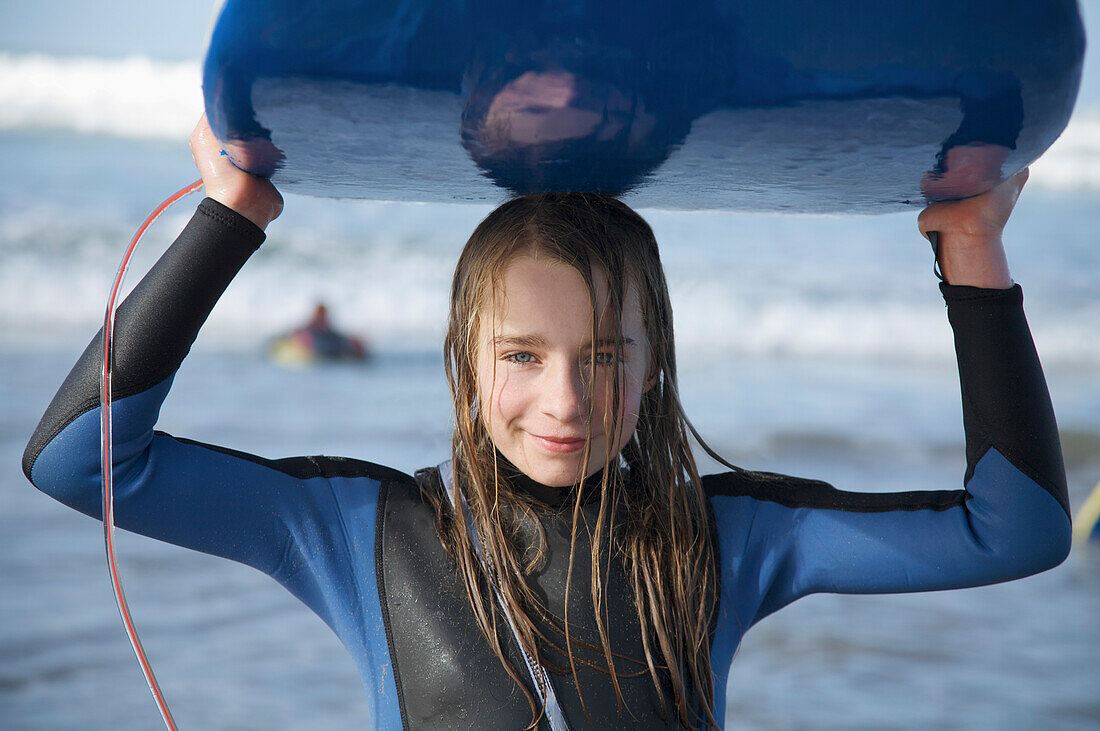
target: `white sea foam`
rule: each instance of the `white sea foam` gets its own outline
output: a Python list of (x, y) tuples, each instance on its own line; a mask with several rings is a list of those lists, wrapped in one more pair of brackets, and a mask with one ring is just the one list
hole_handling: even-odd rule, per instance
[[(667, 266), (676, 314), (677, 340), (688, 363), (738, 357), (949, 365), (953, 357), (950, 332), (921, 247), (906, 247), (919, 263), (903, 267), (875, 258), (888, 244), (861, 230), (877, 230), (882, 217), (870, 217), (845, 225), (853, 234), (848, 255), (825, 252), (799, 260), (797, 235), (780, 232), (772, 243), (777, 258), (784, 252), (792, 257), (784, 267), (770, 261), (722, 262), (722, 253), (710, 252), (711, 268), (692, 263), (682, 242), (670, 241)], [(460, 239), (475, 217), (441, 208), (405, 205), (363, 215), (361, 236), (326, 227), (313, 228), (288, 220), (281, 224), (221, 299), (202, 336), (205, 344), (254, 350), (266, 339), (304, 320), (317, 300), (328, 302), (339, 327), (372, 339), (378, 347), (437, 351), (442, 338), (451, 273)], [(44, 223), (41, 211), (0, 221), (0, 329), (6, 338), (87, 337), (98, 325), (109, 283), (128, 232), (124, 226), (107, 221), (94, 228), (81, 227), (78, 221)], [(1048, 284), (1029, 256), (1019, 256), (1031, 300), (1032, 325), (1047, 365), (1094, 368), (1100, 365), (1100, 341), (1090, 336), (1100, 318), (1100, 303), (1061, 292), (1081, 288), (1072, 278), (1051, 276)], [(184, 223), (187, 211), (174, 212), (151, 233), (127, 282), (134, 284), (150, 261)], [(728, 238), (731, 224), (743, 230), (753, 224), (744, 217), (710, 219), (706, 239)], [(822, 222), (806, 219), (802, 239), (824, 231)], [(752, 231), (740, 242), (741, 251), (757, 245)], [(860, 257), (870, 261), (870, 274), (857, 267)], [(881, 239), (898, 238), (892, 230), (882, 230)], [(401, 234), (388, 228), (413, 227)], [(421, 216), (419, 231), (410, 221)]]
[(19, 55), (0, 53), (0, 131), (40, 129), (143, 139), (185, 140), (202, 110), (201, 74), (198, 62), (165, 62), (138, 56), (116, 59), (82, 57), (66, 58), (35, 54)]
[[(170, 62), (135, 56), (119, 59), (0, 53), (0, 131), (41, 129), (89, 134), (103, 134), (126, 138), (185, 140), (202, 109), (201, 70), (198, 61)], [(1100, 107), (1092, 105), (1079, 108), (1061, 138), (1033, 166), (1032, 185), (1064, 190), (1075, 189), (1100, 190)]]
[(1058, 190), (1076, 190), (1081, 189), (1100, 191), (1100, 108), (1093, 106), (1078, 110), (1061, 136), (1047, 152), (1031, 166), (1031, 183)]

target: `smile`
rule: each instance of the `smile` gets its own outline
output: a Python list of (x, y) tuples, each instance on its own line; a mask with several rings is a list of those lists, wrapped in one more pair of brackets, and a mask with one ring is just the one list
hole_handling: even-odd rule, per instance
[(586, 441), (584, 437), (564, 437), (542, 436), (534, 434), (530, 434), (534, 441), (545, 450), (556, 453), (571, 453), (579, 451), (583, 449)]

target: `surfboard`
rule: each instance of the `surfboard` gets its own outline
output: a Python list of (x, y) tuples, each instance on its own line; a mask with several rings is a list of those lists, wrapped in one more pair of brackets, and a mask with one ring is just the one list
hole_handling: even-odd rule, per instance
[(591, 190), (617, 194), (638, 207), (813, 212), (883, 212), (981, 193), (1036, 159), (1057, 139), (1071, 115), (1080, 80), (1085, 40), (1076, 0), (928, 0), (918, 3), (799, 0), (365, 0), (226, 0), (214, 25), (204, 66), (205, 108), (215, 133), (236, 165), (271, 179), (283, 190), (321, 196), (393, 200), (498, 202), (507, 195), (550, 190)]

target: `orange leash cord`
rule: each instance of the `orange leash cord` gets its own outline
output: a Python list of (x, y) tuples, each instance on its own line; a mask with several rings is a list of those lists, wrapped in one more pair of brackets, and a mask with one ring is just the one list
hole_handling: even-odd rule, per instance
[(114, 548), (113, 463), (112, 404), (113, 335), (117, 297), (136, 247), (149, 226), (172, 204), (202, 187), (201, 179), (175, 193), (150, 214), (135, 234), (121, 262), (108, 298), (103, 328), (103, 362), (101, 388), (101, 459), (104, 537), (108, 567), (115, 598), (126, 632), (164, 723), (170, 731), (176, 731), (176, 725), (149, 663), (132, 620), (122, 588)]

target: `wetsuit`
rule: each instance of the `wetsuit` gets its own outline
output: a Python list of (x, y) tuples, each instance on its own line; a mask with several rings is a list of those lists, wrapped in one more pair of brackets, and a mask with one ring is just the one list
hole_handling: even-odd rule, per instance
[[(358, 665), (376, 728), (520, 728), (530, 719), (527, 703), (478, 631), (460, 579), (437, 537), (433, 516), (414, 477), (367, 462), (326, 456), (271, 460), (156, 432), (153, 428), (176, 371), (217, 298), (264, 237), (259, 228), (217, 203), (207, 199), (179, 238), (118, 311), (115, 373), (116, 524), (129, 530), (248, 564), (266, 572), (303, 601), (335, 631)], [(967, 460), (965, 490), (879, 494), (843, 493), (824, 483), (760, 473), (727, 473), (704, 477), (717, 539), (719, 609), (712, 642), (716, 715), (722, 720), (728, 669), (743, 633), (763, 617), (813, 592), (899, 592), (963, 587), (1012, 579), (1054, 566), (1067, 555), (1070, 534), (1064, 472), (1052, 408), (1022, 310), (1020, 291), (944, 287), (961, 373)], [(89, 515), (99, 518), (98, 336), (68, 376), (27, 447), (23, 470), (39, 489)], [(564, 713), (574, 728), (585, 727), (585, 712), (597, 728), (661, 726), (661, 697), (646, 672), (621, 681), (626, 704), (620, 716), (607, 675), (578, 663), (584, 711), (570, 673), (552, 675)], [(562, 617), (570, 523), (555, 507), (568, 501), (567, 490), (529, 486), (545, 505), (550, 559), (530, 580), (552, 614)], [(608, 584), (609, 626), (614, 650), (630, 658), (644, 657), (629, 583), (613, 560)], [(586, 559), (581, 559), (570, 600), (570, 618), (581, 641), (595, 642)], [(500, 637), (520, 673), (524, 667), (512, 637)], [(643, 669), (629, 660), (615, 661), (624, 674)], [(543, 647), (547, 663), (564, 663), (560, 654)], [(587, 536), (581, 530), (577, 555), (588, 556)], [(428, 471), (420, 478), (430, 490), (435, 477)]]

